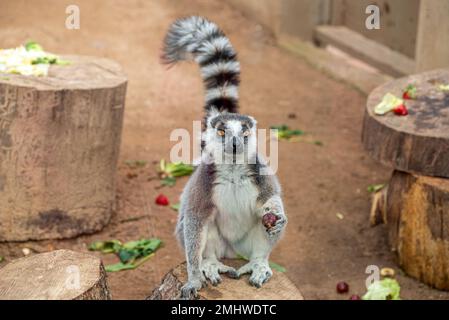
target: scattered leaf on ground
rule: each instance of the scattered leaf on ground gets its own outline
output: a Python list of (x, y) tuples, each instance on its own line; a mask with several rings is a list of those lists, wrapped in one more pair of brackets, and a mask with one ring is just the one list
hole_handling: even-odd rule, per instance
[(193, 165), (181, 163), (183, 162), (167, 163), (163, 158), (160, 162), (159, 173), (162, 179), (166, 177), (176, 177), (187, 176), (191, 174), (194, 169)]
[(278, 264), (273, 262), (269, 262), (270, 267), (273, 269), (278, 271), (279, 272), (285, 273), (287, 271), (286, 268)]
[(147, 161), (143, 160), (129, 160), (125, 161), (125, 163), (128, 167), (132, 168), (136, 168), (143, 167), (147, 164)]
[(4, 261), (4, 257), (2, 256), (0, 256), (0, 262), (3, 262)]
[(160, 239), (152, 238), (150, 239), (143, 239), (135, 241), (130, 241), (123, 244), (123, 243), (118, 240), (98, 241), (94, 242), (89, 245), (89, 250), (95, 251), (99, 251), (103, 253), (113, 253), (117, 255), (121, 262), (114, 264), (105, 266), (106, 271), (111, 272), (134, 269), (150, 258), (162, 243)]
[(109, 240), (107, 241), (96, 241), (90, 244), (88, 248), (89, 250), (94, 251), (100, 251), (103, 253), (117, 253), (122, 246), (122, 243), (118, 240)]
[(62, 59), (57, 59), (56, 63), (54, 64), (58, 65), (62, 65), (62, 66), (66, 65), (70, 65), (71, 63), (71, 61)]
[(181, 162), (171, 163), (167, 163), (163, 158), (159, 164), (158, 173), (161, 180), (161, 185), (166, 186), (173, 187), (176, 183), (176, 178), (189, 175), (193, 173), (194, 167), (189, 164), (185, 164)]
[(287, 125), (280, 125), (278, 126), (271, 126), (271, 129), (273, 129), (277, 130), (276, 134), (276, 138), (279, 140), (285, 140), (291, 142), (303, 142), (313, 144), (318, 146), (322, 146), (323, 144), (320, 140), (315, 140), (311, 137), (307, 137), (305, 132), (301, 130), (294, 130), (290, 129)]
[(180, 203), (175, 203), (177, 204), (172, 204), (170, 207), (175, 211), (179, 211)]
[(370, 193), (374, 193), (380, 191), (383, 187), (384, 189), (385, 184), (372, 184), (374, 185), (370, 185), (367, 187), (367, 191)]
[(168, 186), (171, 187), (175, 185), (176, 183), (176, 178), (174, 177), (166, 177), (161, 180), (161, 184), (164, 186)]
[(368, 288), (367, 293), (363, 296), (363, 300), (400, 300), (400, 287), (398, 282), (394, 279), (386, 278), (381, 280), (373, 282)]
[(121, 262), (118, 263), (104, 266), (106, 267), (105, 268), (106, 272), (115, 272), (124, 270), (128, 270), (136, 268), (131, 264), (125, 264)]
[(273, 129), (277, 130), (276, 135), (276, 137), (280, 140), (288, 140), (292, 138), (293, 137), (300, 136), (304, 134), (304, 131), (300, 130), (295, 130), (291, 129), (286, 125), (280, 125), (276, 126), (271, 126), (271, 129)]
[[(269, 262), (269, 266), (273, 269), (279, 272), (281, 272), (283, 273), (287, 271), (286, 268), (278, 264), (273, 262)], [(243, 255), (237, 254), (237, 259), (246, 260), (244, 261), (249, 261), (249, 259)]]

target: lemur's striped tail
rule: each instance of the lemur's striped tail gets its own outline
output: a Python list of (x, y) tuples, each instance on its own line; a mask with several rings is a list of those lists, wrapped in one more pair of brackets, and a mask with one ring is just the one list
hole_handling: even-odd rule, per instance
[(177, 20), (170, 26), (164, 42), (163, 62), (170, 64), (182, 60), (194, 59), (199, 64), (206, 91), (205, 94), (205, 106), (207, 112), (214, 107), (220, 111), (237, 112), (238, 106), (238, 90), (240, 75), (240, 67), (236, 53), (229, 40), (214, 22), (213, 23), (202, 17), (193, 16)]

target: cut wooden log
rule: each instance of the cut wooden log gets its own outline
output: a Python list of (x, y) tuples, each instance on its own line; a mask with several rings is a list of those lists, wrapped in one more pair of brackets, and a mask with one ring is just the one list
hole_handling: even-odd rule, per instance
[(115, 175), (120, 143), (127, 80), (119, 66), (110, 60), (90, 57), (64, 56), (72, 64), (65, 66), (51, 66), (48, 77), (37, 77), (6, 74), (0, 75), (0, 241), (13, 241), (66, 238), (101, 230), (108, 222), (115, 204)]
[(386, 213), (386, 221), (389, 231), (389, 237), (392, 248), (397, 252), (399, 263), (407, 274), (433, 287), (444, 290), (449, 290), (449, 179), (421, 176), (398, 171), (394, 171), (388, 187)]
[[(223, 281), (217, 286), (208, 285), (207, 287), (200, 290), (198, 294), (198, 299), (207, 300), (300, 300), (304, 300), (303, 296), (296, 286), (289, 280), (285, 274), (273, 270), (273, 277), (259, 289), (250, 285), (248, 281), (248, 277), (244, 276), (238, 280), (229, 278), (225, 274), (221, 275)], [(161, 283), (152, 293), (147, 299), (150, 300), (170, 300), (179, 299), (181, 286), (186, 283), (187, 279), (186, 264), (182, 263), (166, 274)], [(240, 266), (245, 262), (234, 260), (227, 260), (225, 264), (236, 267)]]
[[(373, 158), (400, 171), (412, 172), (432, 176), (449, 178), (449, 91), (440, 90), (439, 85), (449, 83), (449, 69), (443, 69), (415, 75), (390, 82), (374, 90), (369, 96), (366, 108), (362, 134), (362, 140), (365, 148)], [(374, 115), (374, 108), (388, 91), (402, 98), (402, 92), (408, 84), (414, 84), (417, 88), (417, 100), (407, 100), (405, 103), (410, 115), (404, 116), (396, 116), (391, 112), (385, 115)]]
[(59, 250), (51, 252), (33, 255), (15, 260), (0, 269), (0, 300), (109, 300), (111, 298), (106, 279), (106, 273), (100, 260), (94, 256), (67, 250)]

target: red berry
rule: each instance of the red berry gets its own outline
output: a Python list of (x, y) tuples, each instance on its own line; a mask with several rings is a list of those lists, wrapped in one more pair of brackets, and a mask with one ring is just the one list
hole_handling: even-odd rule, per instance
[(358, 295), (351, 295), (349, 299), (350, 300), (361, 300), (361, 297)]
[(342, 281), (342, 282), (337, 283), (336, 289), (338, 293), (343, 294), (343, 293), (347, 293), (349, 290), (349, 286), (346, 282)]
[(412, 99), (411, 98), (408, 92), (406, 90), (403, 94), (402, 98), (406, 100)]
[(398, 105), (398, 106), (394, 108), (393, 112), (397, 115), (404, 116), (408, 114), (408, 111), (405, 105), (403, 104), (402, 104)]
[(266, 213), (262, 218), (262, 222), (264, 226), (268, 229), (274, 226), (275, 225), (278, 218), (277, 216), (271, 213)]
[(169, 205), (169, 201), (167, 197), (165, 195), (161, 194), (156, 198), (155, 203), (159, 205), (165, 206)]

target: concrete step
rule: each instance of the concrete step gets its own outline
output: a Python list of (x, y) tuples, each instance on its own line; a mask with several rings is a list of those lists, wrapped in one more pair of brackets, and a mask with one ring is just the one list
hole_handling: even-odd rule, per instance
[(342, 26), (335, 26), (323, 25), (315, 28), (315, 38), (320, 46), (331, 45), (357, 58), (370, 64), (380, 70), (394, 77), (398, 77), (410, 74), (415, 71), (415, 62), (414, 60), (375, 41), (367, 38), (356, 32)]

